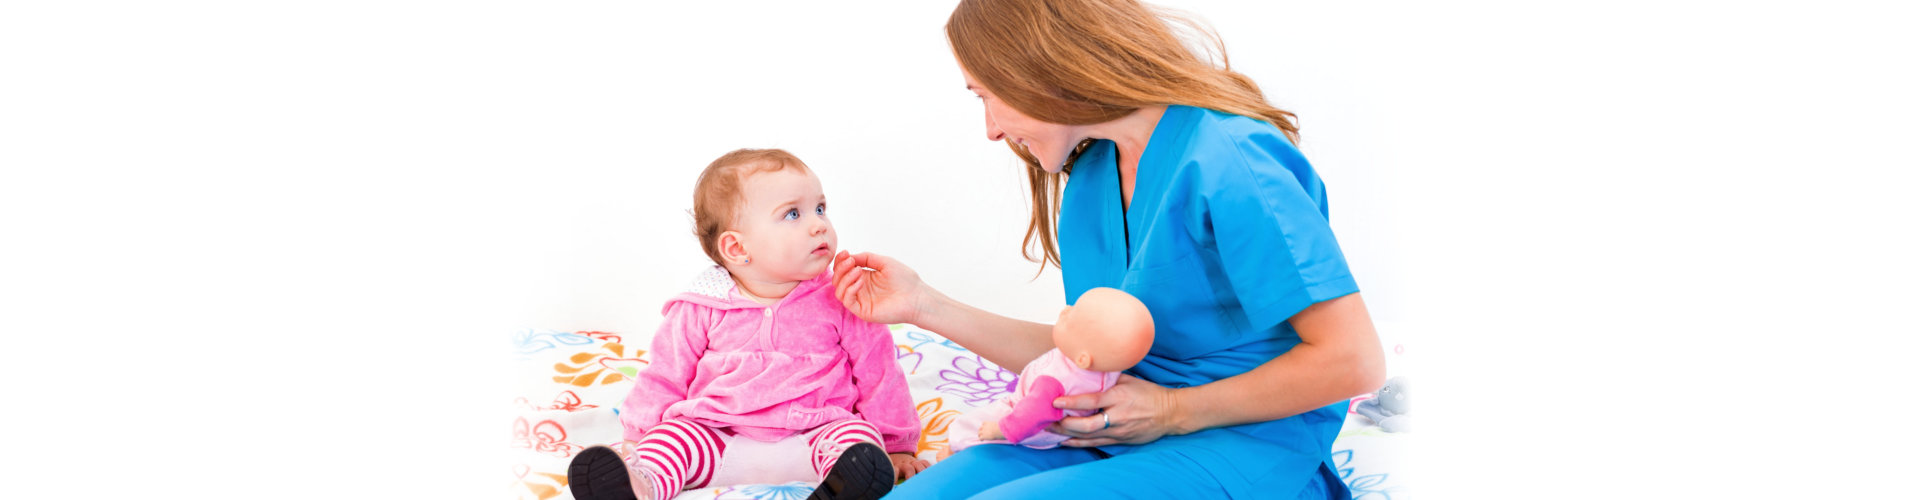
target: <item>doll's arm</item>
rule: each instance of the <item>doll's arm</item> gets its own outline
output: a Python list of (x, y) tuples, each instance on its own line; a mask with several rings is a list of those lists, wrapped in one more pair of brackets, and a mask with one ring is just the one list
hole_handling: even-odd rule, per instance
[(999, 421), (1000, 431), (1009, 441), (1021, 442), (1034, 435), (1053, 422), (1059, 421), (1064, 415), (1063, 411), (1053, 406), (1053, 401), (1064, 394), (1063, 385), (1052, 376), (1041, 376), (1031, 383), (1029, 390), (1015, 406), (1010, 414)]
[(640, 441), (647, 430), (659, 424), (667, 408), (686, 399), (688, 388), (697, 368), (700, 353), (705, 351), (711, 310), (686, 302), (678, 302), (668, 308), (651, 344), (651, 362), (640, 370), (633, 385), (621, 407), (620, 417), (626, 441)]

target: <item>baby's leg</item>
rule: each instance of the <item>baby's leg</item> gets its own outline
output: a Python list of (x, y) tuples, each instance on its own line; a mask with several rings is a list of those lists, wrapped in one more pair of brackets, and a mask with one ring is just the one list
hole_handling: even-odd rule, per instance
[(811, 451), (811, 461), (822, 482), (810, 498), (817, 499), (876, 499), (888, 492), (894, 484), (895, 472), (886, 453), (878, 430), (867, 422), (855, 418), (824, 425), (806, 433)]
[(626, 460), (634, 493), (642, 499), (668, 499), (684, 489), (705, 487), (713, 477), (715, 466), (725, 451), (725, 443), (714, 430), (695, 423), (679, 420), (667, 420), (649, 430)]

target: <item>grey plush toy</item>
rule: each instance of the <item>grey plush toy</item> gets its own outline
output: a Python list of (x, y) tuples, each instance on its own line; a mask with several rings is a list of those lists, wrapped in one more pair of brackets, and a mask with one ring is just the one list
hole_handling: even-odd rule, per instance
[(1411, 430), (1409, 387), (1406, 377), (1393, 377), (1386, 382), (1385, 386), (1376, 392), (1373, 398), (1363, 401), (1356, 406), (1355, 411), (1372, 420), (1386, 432), (1406, 432)]

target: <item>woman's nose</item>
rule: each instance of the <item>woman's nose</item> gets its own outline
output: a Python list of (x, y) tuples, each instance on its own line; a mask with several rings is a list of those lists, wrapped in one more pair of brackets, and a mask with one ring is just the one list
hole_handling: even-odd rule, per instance
[(990, 112), (985, 113), (985, 127), (988, 141), (1000, 141), (1004, 139), (1005, 135), (1003, 131), (999, 130)]

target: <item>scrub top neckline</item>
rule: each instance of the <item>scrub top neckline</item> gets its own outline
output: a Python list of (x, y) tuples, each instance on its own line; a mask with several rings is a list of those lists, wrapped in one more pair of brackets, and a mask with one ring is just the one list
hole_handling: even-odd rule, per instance
[[(1122, 246), (1120, 250), (1125, 268), (1131, 268), (1134, 258), (1133, 251), (1140, 246), (1143, 230), (1139, 226), (1143, 202), (1142, 193), (1158, 193), (1166, 190), (1166, 175), (1174, 169), (1168, 163), (1176, 158), (1170, 158), (1172, 145), (1184, 143), (1191, 128), (1189, 124), (1197, 109), (1189, 106), (1168, 104), (1144, 147), (1136, 171), (1133, 195), (1130, 204), (1118, 190), (1113, 191), (1114, 203), (1122, 207)], [(1120, 184), (1118, 165), (1120, 152), (1115, 142), (1107, 141), (1115, 169), (1115, 186)]]

